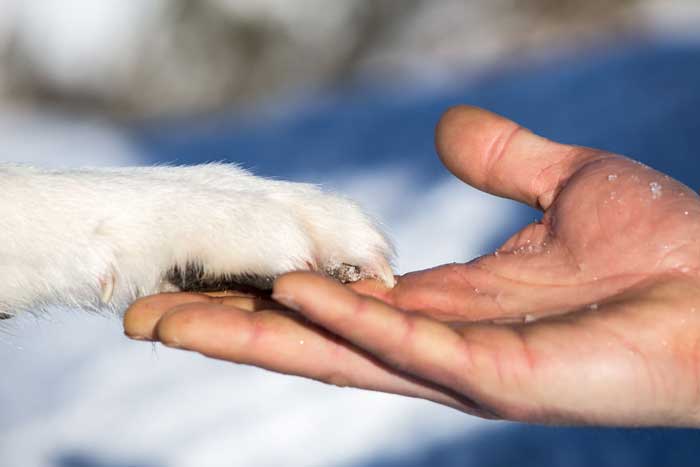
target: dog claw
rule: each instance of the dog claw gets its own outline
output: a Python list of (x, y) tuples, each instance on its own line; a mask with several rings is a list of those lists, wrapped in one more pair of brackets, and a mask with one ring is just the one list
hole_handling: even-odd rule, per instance
[(101, 289), (101, 293), (100, 298), (101, 302), (106, 305), (111, 301), (113, 295), (116, 279), (115, 274), (111, 273), (107, 279), (108, 280), (100, 280)]
[(385, 286), (389, 288), (393, 288), (396, 284), (395, 276), (394, 275), (393, 270), (390, 264), (386, 259), (382, 258), (378, 262), (376, 271), (374, 271), (374, 277), (375, 277), (384, 283)]
[(345, 263), (330, 267), (325, 270), (326, 274), (338, 280), (343, 283), (352, 283), (363, 279), (372, 278), (380, 280), (388, 288), (393, 288), (395, 284), (395, 280), (392, 269), (388, 261), (382, 258), (375, 263), (373, 267), (365, 269), (358, 266)]

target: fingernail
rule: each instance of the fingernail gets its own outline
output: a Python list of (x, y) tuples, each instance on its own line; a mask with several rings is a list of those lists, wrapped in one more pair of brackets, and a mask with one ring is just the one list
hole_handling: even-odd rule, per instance
[(301, 307), (293, 299), (293, 298), (287, 295), (281, 295), (272, 293), (271, 297), (272, 299), (292, 310), (299, 311)]
[(133, 340), (144, 341), (152, 341), (152, 339), (148, 337), (140, 335), (136, 335), (130, 334), (125, 332), (124, 335), (128, 338)]

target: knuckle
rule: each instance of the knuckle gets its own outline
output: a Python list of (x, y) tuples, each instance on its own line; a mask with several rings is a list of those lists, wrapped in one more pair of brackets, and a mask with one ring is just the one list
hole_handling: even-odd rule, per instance
[(370, 308), (372, 303), (368, 297), (362, 296), (358, 296), (353, 306), (353, 315), (360, 316), (366, 315)]
[(351, 385), (351, 381), (347, 376), (337, 372), (326, 374), (320, 377), (319, 380), (327, 384), (333, 385), (337, 387), (347, 387)]
[(483, 165), (484, 169), (483, 173), (486, 178), (485, 183), (489, 180), (499, 164), (508, 152), (510, 146), (518, 133), (526, 131), (523, 127), (511, 121), (510, 124), (503, 127), (496, 135), (489, 147), (484, 153)]
[(156, 335), (159, 340), (167, 345), (177, 346), (180, 342), (180, 336), (185, 335), (203, 318), (203, 313), (207, 310), (203, 310), (201, 304), (193, 304), (189, 303), (176, 306), (170, 309), (159, 321), (156, 326)]

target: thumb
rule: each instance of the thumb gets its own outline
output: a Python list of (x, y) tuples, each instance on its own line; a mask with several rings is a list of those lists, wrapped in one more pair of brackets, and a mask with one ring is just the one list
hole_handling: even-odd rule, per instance
[(568, 178), (583, 165), (602, 156), (601, 152), (591, 149), (555, 143), (532, 133), (512, 121), (483, 109), (467, 106), (458, 106), (450, 109), (441, 117), (436, 129), (436, 147), (441, 160), (452, 173), (462, 180), (480, 190), (526, 203), (534, 207), (546, 210)]

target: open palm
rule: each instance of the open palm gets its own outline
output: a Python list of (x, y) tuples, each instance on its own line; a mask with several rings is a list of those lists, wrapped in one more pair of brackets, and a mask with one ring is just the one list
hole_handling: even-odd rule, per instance
[(190, 294), (172, 294), (150, 297), (135, 304), (125, 317), (125, 329), (130, 336), (153, 339), (215, 357), (330, 382), (425, 398), (483, 416), (547, 423), (576, 423), (622, 425), (698, 425), (700, 421), (700, 310), (700, 201), (693, 191), (662, 174), (629, 159), (586, 148), (561, 145), (539, 137), (498, 116), (479, 109), (458, 106), (446, 113), (437, 128), (437, 149), (444, 163), (457, 177), (482, 190), (530, 204), (545, 211), (542, 220), (523, 229), (496, 252), (465, 264), (451, 264), (402, 276), (393, 290), (369, 281), (346, 287), (312, 273), (291, 273), (275, 282), (274, 297), (306, 318), (247, 298), (212, 298)]

